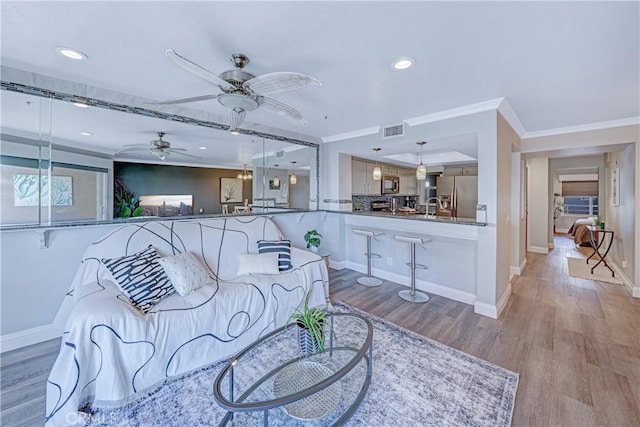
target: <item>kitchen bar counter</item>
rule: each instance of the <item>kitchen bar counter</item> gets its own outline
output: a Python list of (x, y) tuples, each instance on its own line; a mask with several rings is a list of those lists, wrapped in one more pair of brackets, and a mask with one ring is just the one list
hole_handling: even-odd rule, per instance
[(482, 222), (478, 222), (473, 218), (467, 218), (433, 217), (433, 216), (426, 218), (424, 213), (420, 213), (398, 212), (396, 213), (380, 211), (352, 211), (354, 212), (346, 211), (328, 211), (328, 212), (352, 215), (361, 216), (366, 216), (390, 218), (408, 220), (413, 220), (427, 222), (433, 222), (451, 224), (479, 226), (486, 226), (487, 224)]

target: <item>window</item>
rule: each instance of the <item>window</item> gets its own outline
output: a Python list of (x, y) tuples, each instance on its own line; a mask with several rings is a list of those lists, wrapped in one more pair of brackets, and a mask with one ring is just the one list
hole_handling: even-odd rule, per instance
[(563, 214), (593, 216), (598, 215), (598, 181), (562, 181), (563, 210)]

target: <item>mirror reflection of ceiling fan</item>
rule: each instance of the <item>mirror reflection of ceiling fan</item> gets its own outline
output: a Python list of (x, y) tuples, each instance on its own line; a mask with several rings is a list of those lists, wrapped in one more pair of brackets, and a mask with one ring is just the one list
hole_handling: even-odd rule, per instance
[(153, 103), (157, 105), (165, 105), (186, 103), (212, 99), (216, 99), (220, 104), (229, 110), (229, 131), (235, 131), (243, 122), (247, 111), (252, 111), (260, 107), (293, 120), (301, 125), (306, 126), (306, 119), (303, 113), (291, 106), (270, 96), (276, 94), (301, 88), (312, 85), (321, 85), (320, 81), (310, 76), (294, 72), (276, 72), (255, 76), (242, 69), (250, 62), (248, 57), (242, 54), (232, 54), (230, 58), (236, 69), (223, 72), (218, 76), (181, 56), (171, 49), (167, 49), (166, 55), (178, 66), (215, 85), (223, 93), (217, 93)]
[(164, 161), (169, 154), (175, 154), (192, 158), (200, 159), (200, 157), (191, 155), (186, 153), (187, 149), (181, 148), (172, 148), (170, 142), (162, 139), (165, 135), (165, 133), (161, 131), (157, 131), (158, 139), (150, 141), (149, 145), (141, 144), (131, 144), (123, 146), (115, 152), (114, 157), (117, 157), (123, 153), (126, 153), (142, 151), (146, 151)]

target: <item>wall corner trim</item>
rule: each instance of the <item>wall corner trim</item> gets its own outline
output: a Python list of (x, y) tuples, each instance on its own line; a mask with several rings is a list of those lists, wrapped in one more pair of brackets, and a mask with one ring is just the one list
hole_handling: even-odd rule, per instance
[(474, 313), (478, 314), (494, 319), (498, 319), (497, 306), (475, 301), (474, 306)]
[(640, 298), (640, 286), (635, 286), (632, 280), (626, 275), (621, 267), (614, 261), (610, 261), (615, 271), (623, 281), (624, 285), (630, 293), (634, 298)]
[(548, 254), (549, 252), (549, 248), (547, 247), (541, 247), (533, 246), (529, 246), (528, 251), (530, 252), (544, 254)]
[(57, 328), (53, 324), (49, 324), (25, 330), (7, 334), (0, 336), (0, 352), (2, 353), (46, 341), (52, 339), (61, 337), (63, 335), (63, 331)]

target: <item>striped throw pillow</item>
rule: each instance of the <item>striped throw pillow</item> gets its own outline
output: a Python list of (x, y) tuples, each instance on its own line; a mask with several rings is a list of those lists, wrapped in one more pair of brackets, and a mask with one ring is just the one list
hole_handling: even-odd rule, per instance
[(273, 252), (278, 253), (278, 264), (280, 272), (291, 270), (293, 266), (291, 262), (291, 244), (290, 240), (271, 241), (265, 240), (260, 240), (257, 242), (258, 246), (258, 254), (267, 253), (271, 253)]
[(163, 268), (158, 261), (160, 257), (156, 249), (151, 245), (146, 249), (134, 254), (118, 258), (102, 259), (102, 262), (111, 273), (121, 291), (126, 295), (134, 306), (146, 313), (163, 298), (169, 295), (175, 291)]

